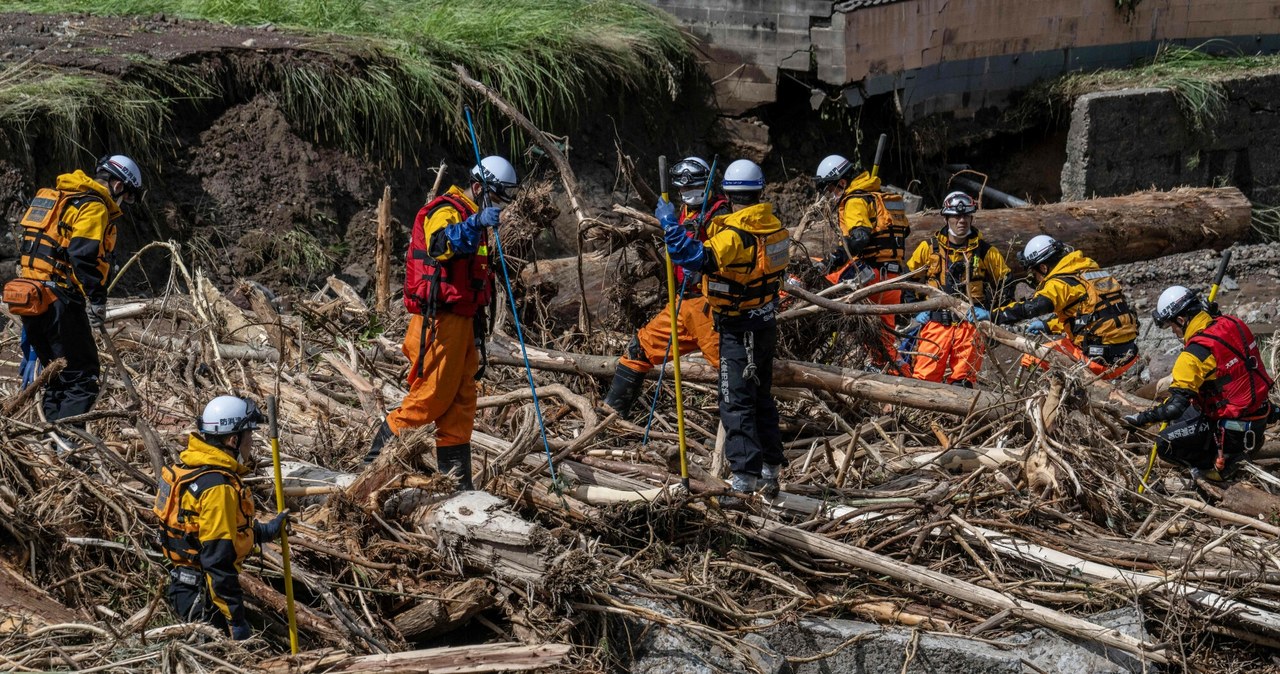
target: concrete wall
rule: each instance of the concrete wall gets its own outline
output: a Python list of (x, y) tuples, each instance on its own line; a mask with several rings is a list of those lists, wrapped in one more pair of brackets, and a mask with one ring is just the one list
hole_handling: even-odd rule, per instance
[(1195, 45), (1214, 38), (1224, 38), (1246, 53), (1280, 51), (1280, 4), (1273, 0), (1142, 0), (1129, 22), (1115, 9), (1114, 0), (765, 0), (728, 0), (714, 4), (692, 0), (649, 0), (677, 17), (700, 41), (723, 108), (732, 115), (773, 100), (782, 71), (814, 72), (824, 84), (847, 87), (845, 94), (855, 104), (864, 97), (897, 90), (907, 120), (938, 111), (970, 112), (1002, 102), (1007, 94), (1038, 79), (1067, 71), (1129, 64), (1140, 57), (1152, 55), (1162, 41)]
[(1207, 186), (1226, 184), (1237, 186), (1256, 204), (1280, 205), (1280, 112), (1280, 73), (1229, 80), (1224, 85), (1228, 104), (1216, 123), (1196, 131), (1182, 116), (1174, 93), (1161, 89), (1136, 89), (1088, 94), (1077, 99), (1072, 115), (1062, 179), (1063, 200), (1123, 194), (1152, 187), (1167, 189), (1182, 185)]

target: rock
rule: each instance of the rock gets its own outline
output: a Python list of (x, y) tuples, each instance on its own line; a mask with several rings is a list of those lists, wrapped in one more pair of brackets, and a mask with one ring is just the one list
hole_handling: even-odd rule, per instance
[[(1142, 662), (1130, 654), (1107, 648), (1095, 642), (1087, 642), (1069, 639), (1049, 630), (1035, 630), (1014, 636), (1007, 641), (1023, 645), (1017, 652), (1029, 662), (1046, 672), (1088, 672), (1092, 674), (1115, 674), (1146, 673), (1159, 671), (1156, 665)], [(1143, 623), (1143, 614), (1136, 608), (1124, 608), (1088, 617), (1090, 621), (1106, 627), (1113, 628), (1128, 636), (1144, 641), (1149, 639)]]
[[(664, 625), (628, 620), (627, 634), (639, 636), (640, 641), (622, 647), (623, 652), (629, 650), (637, 655), (630, 664), (629, 671), (633, 674), (668, 674), (674, 672), (685, 674), (718, 674), (722, 672), (748, 671), (744, 657), (765, 674), (784, 674), (791, 671), (785, 657), (772, 647), (766, 638), (755, 633), (741, 638), (744, 645), (731, 654), (689, 632), (670, 628)], [(623, 588), (622, 596), (628, 603), (645, 608), (669, 617), (684, 617), (677, 605), (643, 597), (628, 595)]]
[[(912, 674), (930, 674), (941, 672), (952, 674), (1022, 674), (1024, 670), (1019, 653), (1001, 650), (985, 643), (959, 637), (943, 636), (849, 620), (806, 618), (795, 624), (777, 625), (762, 634), (780, 653), (794, 657), (812, 656), (832, 650), (853, 637), (861, 638), (820, 661), (795, 665), (793, 671), (797, 674), (874, 674), (904, 672)], [(914, 654), (905, 670), (902, 665), (914, 645)]]

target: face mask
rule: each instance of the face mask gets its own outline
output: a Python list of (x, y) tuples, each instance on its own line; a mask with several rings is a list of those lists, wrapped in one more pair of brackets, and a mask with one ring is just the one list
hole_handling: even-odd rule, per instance
[(694, 190), (684, 190), (680, 192), (680, 199), (686, 206), (700, 206), (704, 200), (704, 189), (696, 189)]

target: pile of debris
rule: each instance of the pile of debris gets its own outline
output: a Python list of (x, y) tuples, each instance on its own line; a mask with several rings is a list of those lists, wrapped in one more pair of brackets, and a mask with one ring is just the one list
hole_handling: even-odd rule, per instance
[[(0, 425), (0, 662), (6, 669), (93, 669), (96, 672), (162, 666), (190, 671), (503, 671), (560, 667), (588, 671), (626, 662), (638, 671), (690, 668), (689, 658), (706, 660), (706, 667), (782, 672), (786, 666), (801, 670), (848, 650), (895, 645), (896, 662), (905, 672), (936, 662), (957, 640), (991, 654), (1045, 668), (1027, 637), (1005, 638), (1035, 625), (1098, 648), (1117, 667), (1202, 663), (1216, 635), (1272, 646), (1280, 638), (1279, 481), (1260, 469), (1225, 491), (1138, 488), (1149, 440), (1126, 436), (1114, 415), (1143, 404), (1077, 370), (1059, 369), (1018, 389), (995, 380), (982, 392), (799, 361), (779, 361), (776, 396), (781, 400), (788, 461), (782, 495), (721, 509), (713, 371), (691, 359), (686, 367), (689, 490), (681, 487), (673, 411), (664, 396), (646, 427), (598, 408), (599, 377), (613, 373), (612, 357), (529, 346), (547, 437), (543, 444), (515, 340), (495, 333), (474, 442), (477, 483), (484, 491), (455, 494), (452, 478), (434, 474), (431, 432), (395, 440), (369, 470), (354, 467), (385, 409), (404, 395), (403, 317), (380, 317), (340, 280), (293, 302), (255, 283), (224, 292), (188, 271), (174, 249), (170, 292), (151, 299), (113, 302), (107, 323), (118, 355), (108, 359), (105, 392), (87, 427), (38, 420), (37, 383), (23, 392), (10, 379)], [(260, 636), (248, 642), (225, 642), (211, 627), (175, 622), (163, 602), (166, 578), (151, 511), (156, 463), (174, 460), (197, 411), (215, 393), (234, 392), (279, 401), (288, 503), (299, 514), (290, 541), (304, 653), (280, 656), (286, 650), (280, 552), (276, 544), (251, 557), (242, 577)], [(796, 312), (811, 298), (855, 312), (866, 289), (827, 300), (797, 289)], [(1090, 615), (1136, 606), (1143, 616), (1123, 631)], [(992, 337), (1018, 348), (1036, 351), (1036, 344), (993, 327)], [(825, 618), (852, 618), (902, 628), (904, 633)], [(270, 504), (269, 477), (249, 479)], [(685, 665), (644, 660), (679, 655)]]

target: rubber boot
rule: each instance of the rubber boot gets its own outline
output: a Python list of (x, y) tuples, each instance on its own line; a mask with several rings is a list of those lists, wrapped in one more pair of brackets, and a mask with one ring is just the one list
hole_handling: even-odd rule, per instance
[(609, 391), (604, 402), (623, 417), (628, 417), (642, 391), (642, 387), (645, 376), (620, 364), (616, 368), (614, 377)]
[(372, 440), (370, 447), (362, 462), (365, 467), (372, 463), (379, 457), (384, 446), (395, 434), (384, 419), (379, 428), (377, 433)]
[(459, 481), (459, 491), (471, 491), (475, 489), (472, 480), (472, 460), (470, 443), (437, 447), (437, 466), (440, 473), (444, 474), (453, 472)]

